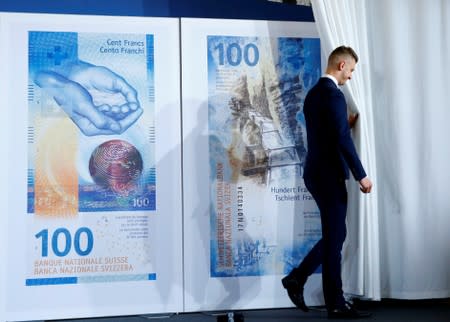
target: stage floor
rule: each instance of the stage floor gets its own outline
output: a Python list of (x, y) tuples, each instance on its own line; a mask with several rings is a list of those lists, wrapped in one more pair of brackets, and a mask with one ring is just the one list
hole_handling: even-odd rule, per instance
[[(440, 299), (438, 300), (416, 300), (412, 301), (396, 300), (383, 300), (379, 302), (363, 301), (357, 302), (357, 306), (362, 309), (372, 312), (372, 316), (366, 320), (374, 321), (393, 322), (397, 321), (408, 322), (450, 322), (450, 299)], [(158, 321), (165, 322), (213, 322), (223, 318), (228, 321), (225, 317), (226, 312), (197, 312), (195, 313), (165, 314), (163, 315), (147, 315), (116, 317), (92, 318), (86, 319), (52, 320), (62, 322), (134, 322)], [(239, 311), (235, 313), (242, 315), (245, 322), (291, 322), (306, 321), (311, 322), (328, 320), (325, 309), (320, 307), (313, 307), (308, 314), (296, 309), (273, 309), (261, 310)], [(238, 315), (234, 320), (236, 322), (240, 321)]]

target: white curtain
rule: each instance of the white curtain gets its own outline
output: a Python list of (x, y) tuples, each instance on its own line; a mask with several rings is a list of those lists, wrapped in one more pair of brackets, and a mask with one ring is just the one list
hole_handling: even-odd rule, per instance
[[(450, 194), (447, 187), (450, 182), (450, 23), (450, 1), (446, 0), (312, 0), (313, 9), (323, 47), (327, 53), (334, 47), (341, 44), (351, 45), (360, 55), (361, 61), (357, 67), (359, 71), (348, 84), (349, 97), (361, 114), (360, 131), (354, 134), (360, 143), (361, 158), (374, 182), (376, 195), (370, 198), (352, 192), (350, 200), (359, 205), (359, 209), (349, 209), (349, 225), (351, 229), (344, 255), (343, 279), (349, 292), (375, 299), (379, 297), (409, 299), (441, 298), (450, 297)], [(350, 260), (352, 247), (362, 251), (356, 253), (357, 260)]]
[[(321, 41), (322, 50), (326, 58), (335, 47), (342, 45), (350, 46), (357, 52), (360, 59), (352, 78), (343, 88), (346, 95), (350, 111), (359, 113), (359, 120), (353, 135), (362, 162), (370, 178), (374, 181), (377, 171), (375, 154), (374, 127), (371, 88), (371, 82), (369, 70), (369, 52), (367, 39), (366, 23), (365, 10), (365, 2), (360, 0), (342, 1), (313, 1), (312, 6)], [(343, 283), (345, 292), (366, 297), (375, 300), (380, 299), (380, 282), (379, 237), (377, 201), (378, 191), (376, 184), (371, 194), (363, 196), (359, 191), (358, 185), (354, 180), (350, 180), (348, 187), (349, 193), (349, 204), (347, 224), (348, 231), (343, 253)]]
[(447, 188), (450, 181), (450, 62), (450, 0), (401, 0), (391, 1), (385, 0), (373, 1), (367, 0), (371, 14), (369, 24), (370, 28), (371, 48), (373, 55), (371, 70), (374, 98), (377, 158), (379, 169), (378, 185), (383, 194), (379, 203), (381, 232), (383, 236), (382, 251), (382, 294), (387, 297), (404, 298), (450, 297), (450, 193)]

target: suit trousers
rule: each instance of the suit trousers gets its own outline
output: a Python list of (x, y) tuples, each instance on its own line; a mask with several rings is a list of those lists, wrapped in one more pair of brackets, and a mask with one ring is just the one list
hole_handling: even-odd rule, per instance
[(328, 310), (343, 307), (345, 300), (343, 296), (341, 270), (341, 252), (346, 235), (347, 187), (344, 179), (324, 180), (305, 178), (305, 185), (315, 200), (320, 212), (322, 233), (322, 237), (310, 251), (297, 268), (290, 273), (292, 277), (297, 279), (300, 283), (304, 284), (307, 278), (316, 271), (318, 267), (322, 264), (322, 278), (325, 303)]

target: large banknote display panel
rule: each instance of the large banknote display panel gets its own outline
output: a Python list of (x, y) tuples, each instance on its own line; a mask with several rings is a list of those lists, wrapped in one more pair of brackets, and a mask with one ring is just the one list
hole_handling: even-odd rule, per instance
[(3, 312), (6, 320), (47, 319), (163, 312), (178, 312), (183, 310), (182, 265), (181, 157), (180, 152), (179, 19), (167, 19), (48, 15), (1, 14), (1, 90), (3, 118), (2, 137), (4, 156), (1, 162), (6, 175), (1, 184), (2, 290)]
[[(299, 263), (309, 250), (321, 237), (319, 212), (302, 179), (303, 166), (307, 149), (305, 123), (302, 108), (306, 93), (321, 75), (320, 43), (313, 23), (194, 19), (182, 19), (182, 108), (183, 128), (185, 305), (186, 311), (265, 308), (292, 306), (279, 280)], [(306, 284), (307, 304), (319, 304), (322, 300), (319, 274), (314, 274)]]

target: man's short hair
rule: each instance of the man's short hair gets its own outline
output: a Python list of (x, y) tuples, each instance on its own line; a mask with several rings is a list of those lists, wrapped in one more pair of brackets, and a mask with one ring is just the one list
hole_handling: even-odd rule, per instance
[(338, 63), (341, 58), (346, 57), (352, 57), (355, 61), (356, 64), (359, 60), (358, 56), (354, 50), (350, 47), (345, 46), (341, 46), (334, 49), (329, 56), (328, 61), (329, 66), (331, 64)]

